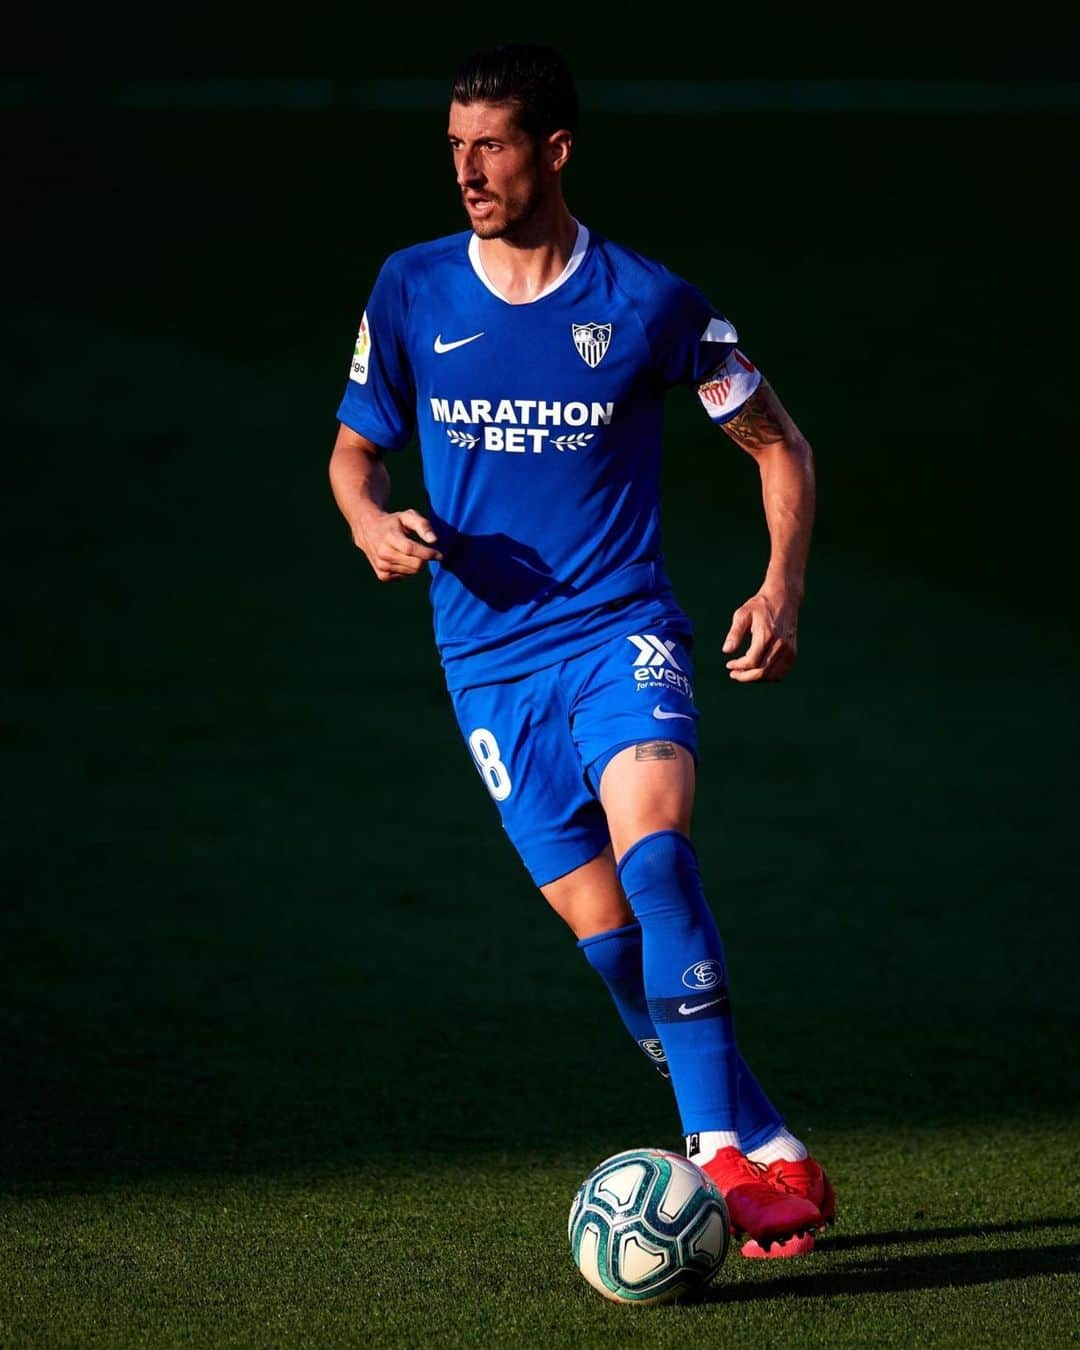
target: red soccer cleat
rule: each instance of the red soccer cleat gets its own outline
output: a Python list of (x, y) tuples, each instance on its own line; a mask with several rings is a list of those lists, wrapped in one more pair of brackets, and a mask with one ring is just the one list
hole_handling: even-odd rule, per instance
[(835, 1196), (832, 1186), (823, 1170), (816, 1160), (809, 1156), (801, 1161), (778, 1160), (768, 1165), (765, 1174), (769, 1183), (790, 1194), (797, 1195), (809, 1200), (819, 1208), (825, 1226), (833, 1221), (836, 1207)]
[[(769, 1184), (788, 1194), (804, 1198), (816, 1205), (820, 1212), (823, 1227), (832, 1222), (835, 1215), (835, 1195), (831, 1184), (817, 1161), (809, 1156), (802, 1161), (778, 1160), (764, 1168), (764, 1175)], [(814, 1248), (815, 1243), (813, 1235), (799, 1235), (784, 1243), (775, 1243), (767, 1249), (752, 1239), (743, 1245), (740, 1253), (747, 1258), (790, 1258), (809, 1254)]]
[(810, 1230), (822, 1226), (822, 1213), (812, 1201), (770, 1183), (766, 1178), (767, 1168), (749, 1160), (734, 1146), (720, 1150), (702, 1169), (716, 1184), (725, 1198), (734, 1232), (746, 1234), (761, 1250), (755, 1255), (802, 1255), (802, 1251), (775, 1251), (778, 1243), (782, 1249), (794, 1239), (808, 1238), (812, 1250), (813, 1240)]
[(763, 1246), (753, 1238), (747, 1240), (740, 1249), (740, 1255), (745, 1258), (754, 1259), (789, 1259), (808, 1255), (814, 1251), (816, 1243), (813, 1233), (802, 1233), (794, 1236), (783, 1242), (776, 1241), (767, 1247)]

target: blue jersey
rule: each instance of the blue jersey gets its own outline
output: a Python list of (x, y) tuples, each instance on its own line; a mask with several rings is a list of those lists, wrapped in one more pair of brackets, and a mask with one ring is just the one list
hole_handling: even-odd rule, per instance
[(515, 678), (598, 644), (624, 625), (617, 603), (639, 598), (671, 599), (661, 555), (659, 494), (665, 390), (676, 384), (694, 385), (714, 421), (735, 415), (761, 378), (736, 348), (736, 330), (696, 289), (659, 264), (580, 228), (575, 249), (561, 276), (533, 302), (512, 305), (496, 291), (484, 272), (475, 235), (466, 232), (397, 252), (383, 266), (363, 317), (339, 420), (387, 451), (401, 449), (418, 433), (429, 511), (443, 561), (431, 564), (436, 639), (451, 690)]

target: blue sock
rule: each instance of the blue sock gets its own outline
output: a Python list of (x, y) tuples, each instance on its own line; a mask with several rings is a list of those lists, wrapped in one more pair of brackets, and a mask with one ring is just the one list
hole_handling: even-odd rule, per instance
[[(643, 980), (641, 927), (635, 922), (579, 940), (578, 945), (593, 968), (603, 980), (630, 1035), (664, 1077), (670, 1077), (666, 1057), (648, 1009)], [(773, 1105), (740, 1054), (737, 1075), (737, 1131), (743, 1151), (748, 1152), (770, 1139), (784, 1127), (784, 1119)]]
[(671, 1078), (662, 1044), (657, 1035), (648, 1009), (642, 975), (642, 941), (640, 925), (636, 921), (621, 927), (581, 939), (578, 943), (586, 958), (605, 983), (623, 1022), (633, 1039), (665, 1078)]
[(738, 1054), (731, 1014), (723, 949), (718, 930), (704, 895), (696, 855), (686, 836), (668, 829), (647, 835), (628, 850), (618, 866), (618, 877), (642, 930), (642, 971), (648, 1009), (667, 1058), (684, 1134), (706, 1131), (737, 1132)]
[[(645, 986), (641, 970), (641, 925), (635, 921), (593, 936), (580, 938), (578, 944), (590, 965), (603, 981), (630, 1036), (665, 1078), (670, 1080), (666, 1056), (645, 1001)], [(736, 1113), (736, 1128), (742, 1152), (749, 1153), (783, 1130), (784, 1118), (772, 1103), (740, 1053), (738, 1057), (738, 1109)]]
[(738, 1099), (737, 1126), (742, 1152), (748, 1153), (774, 1137), (785, 1125), (785, 1120), (775, 1108), (740, 1054), (738, 1061)]

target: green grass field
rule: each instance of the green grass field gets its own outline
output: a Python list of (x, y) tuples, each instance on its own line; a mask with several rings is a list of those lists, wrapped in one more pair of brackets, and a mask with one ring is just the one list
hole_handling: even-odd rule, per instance
[[(590, 122), (569, 199), (590, 225), (663, 258), (718, 297), (819, 451), (822, 510), (797, 672), (779, 688), (736, 688), (723, 676), (720, 648), (730, 610), (756, 586), (765, 553), (752, 465), (711, 429), (690, 398), (672, 400), (667, 468), (667, 555), (682, 601), (695, 618), (704, 761), (695, 836), (730, 958), (743, 1049), (837, 1183), (841, 1222), (809, 1261), (727, 1263), (704, 1305), (643, 1311), (605, 1305), (569, 1262), (564, 1221), (577, 1182), (600, 1158), (634, 1144), (677, 1145), (677, 1122), (666, 1088), (625, 1040), (600, 986), (527, 882), (458, 738), (437, 667), (423, 585), (376, 587), (331, 506), (324, 470), (357, 318), (380, 257), (395, 246), (460, 227), (436, 121), (323, 117), (14, 114), (5, 151), (19, 276), (2, 352), (11, 427), (3, 510), (9, 651), (2, 733), (5, 763), (0, 1244), (0, 1343), (7, 1345), (1066, 1345), (1080, 1326), (1078, 1055), (1072, 505), (1076, 495), (1075, 337), (1061, 306), (1075, 273), (1072, 219), (1040, 202), (1076, 138), (1069, 119), (733, 119), (762, 167), (733, 205), (700, 164), (715, 128), (665, 118)], [(416, 455), (395, 460), (398, 505), (420, 502)], [(666, 182), (658, 196), (640, 166), (660, 162)]]

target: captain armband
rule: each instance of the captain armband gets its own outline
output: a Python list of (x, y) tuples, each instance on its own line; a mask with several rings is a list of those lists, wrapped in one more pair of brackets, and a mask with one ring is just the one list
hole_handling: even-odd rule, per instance
[(762, 374), (747, 357), (736, 348), (732, 348), (723, 363), (716, 367), (697, 388), (698, 397), (711, 419), (719, 424), (727, 421), (739, 412), (761, 383)]

